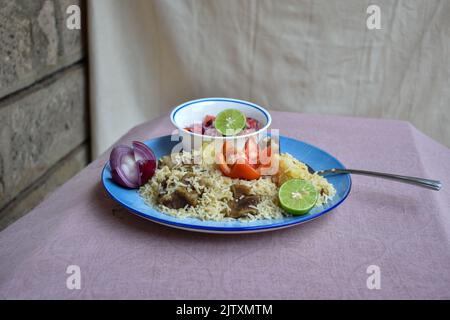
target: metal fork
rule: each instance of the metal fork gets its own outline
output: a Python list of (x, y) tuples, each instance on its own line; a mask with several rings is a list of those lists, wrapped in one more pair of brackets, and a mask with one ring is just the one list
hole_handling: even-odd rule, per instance
[(328, 175), (339, 174), (356, 174), (377, 177), (405, 183), (426, 188), (433, 190), (439, 191), (443, 185), (440, 181), (414, 177), (385, 173), (371, 171), (351, 169), (330, 169), (318, 171), (313, 170), (309, 165), (307, 165), (309, 173), (315, 173), (322, 176)]
[[(310, 166), (306, 163), (305, 163), (310, 173), (313, 174), (315, 173), (322, 176), (338, 174), (354, 174), (363, 175), (382, 178), (395, 181), (409, 184), (433, 190), (438, 191), (442, 188), (442, 184), (440, 181), (415, 177), (386, 173), (354, 169), (339, 169), (335, 168), (331, 169), (316, 171)], [(278, 146), (280, 154), (282, 149)]]

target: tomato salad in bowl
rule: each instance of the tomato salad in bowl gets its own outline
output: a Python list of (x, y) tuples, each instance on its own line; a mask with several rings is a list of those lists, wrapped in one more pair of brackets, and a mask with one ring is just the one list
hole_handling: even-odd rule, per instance
[[(202, 123), (195, 123), (184, 129), (190, 132), (200, 134), (207, 136), (217, 137), (222, 136), (227, 136), (215, 127), (216, 121), (216, 116), (207, 114), (203, 119)], [(238, 129), (238, 132), (234, 133), (237, 135), (244, 135), (256, 132), (263, 127), (261, 123), (257, 120), (253, 118), (249, 117), (245, 117), (245, 125), (242, 129)]]

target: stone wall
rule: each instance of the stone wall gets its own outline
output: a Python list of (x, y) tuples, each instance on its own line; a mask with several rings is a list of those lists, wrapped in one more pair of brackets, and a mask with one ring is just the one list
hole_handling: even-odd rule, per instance
[(81, 0), (0, 0), (0, 191), (0, 230), (27, 212), (41, 201), (49, 193), (83, 168), (89, 162), (89, 121), (88, 117), (86, 44), (85, 33), (86, 27), (83, 20), (82, 30), (69, 30), (66, 26), (66, 8), (73, 4), (79, 5), (84, 13), (85, 3)]

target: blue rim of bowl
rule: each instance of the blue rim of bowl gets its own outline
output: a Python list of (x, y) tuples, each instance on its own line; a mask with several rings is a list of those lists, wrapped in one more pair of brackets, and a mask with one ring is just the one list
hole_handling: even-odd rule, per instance
[[(103, 187), (111, 198), (133, 213), (145, 219), (150, 220), (165, 225), (183, 229), (206, 231), (211, 231), (227, 233), (228, 232), (260, 231), (265, 230), (278, 229), (301, 224), (320, 217), (334, 209), (344, 202), (350, 193), (352, 186), (352, 182), (350, 174), (343, 174), (347, 177), (349, 185), (347, 190), (342, 199), (331, 207), (317, 214), (309, 216), (308, 215), (302, 216), (305, 219), (300, 219), (289, 222), (281, 222), (268, 225), (254, 226), (230, 227), (231, 228), (223, 227), (219, 227), (195, 225), (179, 222), (174, 222), (154, 217), (140, 212), (129, 206), (110, 193), (104, 182), (103, 176), (106, 169), (108, 167), (109, 161), (104, 166), (101, 175), (101, 179)], [(337, 162), (341, 167), (345, 169), (344, 165), (336, 158), (327, 152), (311, 144), (289, 137), (283, 136), (283, 138), (293, 141), (299, 141), (307, 145), (323, 152), (327, 154)], [(166, 137), (168, 136), (159, 136), (145, 141), (144, 143), (150, 141)], [(153, 210), (160, 213), (166, 214), (155, 209), (148, 206)]]
[[(266, 124), (264, 127), (253, 133), (247, 134), (238, 137), (240, 138), (244, 138), (261, 132), (268, 129), (270, 127), (272, 119), (269, 112), (264, 108), (260, 106), (250, 102), (238, 99), (228, 98), (214, 97), (216, 98), (205, 98), (194, 100), (189, 101), (182, 104), (174, 108), (170, 115), (171, 123), (177, 128), (181, 130), (185, 131), (185, 129), (178, 126), (175, 120), (175, 116), (180, 110), (193, 104), (210, 101), (215, 102), (219, 101), (230, 102), (241, 104), (252, 107), (263, 113), (266, 119)], [(215, 137), (213, 138), (226, 139), (230, 139), (235, 136), (229, 136), (227, 137)], [(195, 133), (189, 132), (191, 135), (204, 137), (205, 136)]]

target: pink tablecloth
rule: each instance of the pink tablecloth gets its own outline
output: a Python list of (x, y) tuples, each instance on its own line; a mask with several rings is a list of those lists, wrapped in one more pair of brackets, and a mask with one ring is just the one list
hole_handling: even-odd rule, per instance
[[(281, 128), (281, 134), (303, 140), (329, 151), (349, 167), (362, 168), (440, 179), (445, 183), (443, 190), (438, 192), (373, 178), (353, 176), (353, 189), (345, 203), (330, 214), (306, 224), (275, 232), (234, 236), (200, 234), (177, 230), (155, 224), (128, 213), (107, 196), (100, 182), (100, 173), (108, 155), (103, 155), (58, 190), (29, 214), (0, 233), (0, 298), (150, 298), (211, 299), (360, 298), (450, 298), (450, 150), (428, 138), (406, 122), (319, 116), (273, 112), (273, 128)], [(121, 141), (127, 143), (134, 139), (146, 139), (170, 133), (172, 128), (167, 118), (161, 118), (132, 129)], [(69, 290), (66, 285), (68, 265), (80, 266), (81, 289)], [(367, 268), (372, 265), (379, 266), (381, 288), (370, 290), (367, 286)]]

